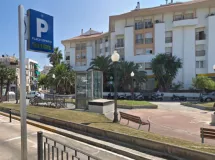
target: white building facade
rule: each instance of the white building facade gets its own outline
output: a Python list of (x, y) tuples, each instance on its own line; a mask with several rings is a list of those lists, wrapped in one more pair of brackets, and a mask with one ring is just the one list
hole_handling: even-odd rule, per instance
[[(143, 9), (138, 8), (132, 11), (124, 14), (109, 17), (109, 32), (104, 35), (108, 37), (108, 43), (100, 44), (100, 49), (104, 50), (104, 46), (109, 48), (107, 53), (100, 52), (108, 55), (116, 49), (121, 56), (121, 60), (132, 61), (140, 65), (140, 70), (145, 70), (149, 78), (145, 89), (153, 89), (155, 86), (155, 81), (150, 62), (157, 54), (164, 53), (174, 56), (176, 56), (182, 60), (183, 66), (179, 71), (174, 81), (175, 82), (183, 82), (185, 90), (192, 86), (192, 79), (198, 75), (215, 76), (213, 66), (215, 63), (215, 47), (214, 43), (215, 39), (215, 0), (194, 0), (189, 2), (179, 3), (173, 3), (156, 7)], [(76, 69), (84, 70), (89, 67), (90, 60), (99, 55), (95, 46), (96, 42), (95, 40), (89, 41), (86, 42), (86, 63), (85, 67), (77, 67), (77, 54), (74, 39), (62, 41), (65, 47), (65, 55), (70, 55), (69, 63)], [(100, 38), (105, 39), (102, 33)], [(81, 42), (83, 39), (79, 39)]]

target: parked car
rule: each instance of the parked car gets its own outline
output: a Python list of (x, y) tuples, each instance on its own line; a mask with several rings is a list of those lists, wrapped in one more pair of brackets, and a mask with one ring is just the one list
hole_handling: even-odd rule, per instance
[(210, 92), (212, 93), (202, 94), (201, 93), (200, 100), (202, 102), (210, 102), (215, 101), (215, 92)]
[(35, 95), (39, 92), (35, 91), (31, 91), (27, 93), (26, 98), (27, 99), (29, 99), (35, 97)]

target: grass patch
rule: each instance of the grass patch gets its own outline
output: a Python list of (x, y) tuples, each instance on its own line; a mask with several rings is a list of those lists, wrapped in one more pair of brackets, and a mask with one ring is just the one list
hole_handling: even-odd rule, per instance
[[(144, 138), (170, 144), (200, 151), (212, 153), (215, 153), (215, 147), (203, 144), (195, 143), (177, 138), (167, 137), (155, 134), (131, 128), (118, 124), (113, 123), (105, 117), (103, 115), (94, 113), (85, 112), (69, 110), (54, 109), (52, 108), (37, 107), (29, 106), (31, 107), (27, 107), (27, 112), (30, 113), (59, 119), (67, 121), (71, 121), (77, 123), (89, 123), (89, 126), (95, 127), (97, 128), (115, 132), (124, 134), (141, 138)], [(8, 108), (16, 110), (19, 110), (19, 105), (11, 104), (0, 104), (0, 107)]]
[(194, 108), (196, 104), (196, 106), (198, 106), (202, 107), (199, 109), (202, 109), (212, 111), (213, 109), (214, 102), (201, 102), (203, 103), (197, 102), (182, 102), (181, 104), (183, 105), (192, 107), (192, 104)]
[(203, 103), (196, 104), (199, 105), (209, 108), (213, 108), (214, 102), (207, 102)]

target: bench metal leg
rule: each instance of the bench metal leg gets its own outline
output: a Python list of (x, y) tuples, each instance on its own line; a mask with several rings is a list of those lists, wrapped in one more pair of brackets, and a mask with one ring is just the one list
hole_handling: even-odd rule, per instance
[(204, 137), (202, 135), (202, 143), (204, 143)]
[(141, 125), (141, 123), (138, 128), (139, 129)]
[(148, 131), (149, 133), (150, 131), (150, 126), (151, 128), (150, 123), (148, 120), (147, 120), (149, 124)]

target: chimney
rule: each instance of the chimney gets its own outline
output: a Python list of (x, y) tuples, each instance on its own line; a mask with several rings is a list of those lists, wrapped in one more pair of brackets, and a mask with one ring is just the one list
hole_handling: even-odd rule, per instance
[(83, 29), (81, 29), (81, 35), (83, 35)]
[(137, 2), (137, 6), (136, 9), (140, 9), (140, 2)]

